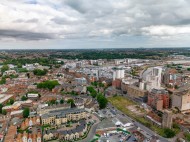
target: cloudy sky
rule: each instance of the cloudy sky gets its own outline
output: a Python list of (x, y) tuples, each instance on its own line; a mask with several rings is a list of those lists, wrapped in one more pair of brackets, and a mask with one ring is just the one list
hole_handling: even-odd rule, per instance
[(45, 48), (49, 49), (52, 48), (56, 49), (57, 48), (64, 49), (69, 48), (113, 48), (158, 47), (190, 47), (190, 0), (0, 0), (0, 49), (13, 48), (20, 49), (18, 48), (27, 49), (32, 48), (36, 49)]

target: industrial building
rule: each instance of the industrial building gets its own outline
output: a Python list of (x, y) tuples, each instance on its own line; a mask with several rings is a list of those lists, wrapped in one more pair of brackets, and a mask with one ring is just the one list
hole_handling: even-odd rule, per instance
[(173, 92), (172, 97), (172, 106), (173, 108), (177, 108), (179, 111), (184, 112), (190, 112), (190, 88), (189, 86), (185, 86), (183, 87), (182, 87), (179, 89), (173, 91), (172, 94)]

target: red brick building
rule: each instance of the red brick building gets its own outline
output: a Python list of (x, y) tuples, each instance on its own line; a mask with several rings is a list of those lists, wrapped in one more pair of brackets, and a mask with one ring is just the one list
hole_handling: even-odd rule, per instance
[(118, 89), (121, 89), (121, 79), (116, 79), (112, 81), (112, 86)]
[(169, 87), (169, 86), (174, 88), (175, 86), (179, 86), (178, 87), (182, 85), (183, 85), (184, 81), (184, 76), (183, 75), (178, 73), (176, 69), (170, 69), (166, 71), (162, 76), (162, 83), (167, 86)]
[(168, 91), (167, 91), (164, 89), (152, 89), (152, 91), (148, 93), (148, 105), (157, 110), (161, 110), (169, 108), (169, 98)]

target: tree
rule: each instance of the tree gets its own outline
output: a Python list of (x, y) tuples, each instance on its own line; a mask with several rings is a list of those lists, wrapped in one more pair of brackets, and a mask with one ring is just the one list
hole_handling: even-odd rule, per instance
[(28, 73), (26, 74), (29, 79), (30, 77), (30, 73)]
[(55, 65), (55, 68), (60, 68), (62, 66), (60, 65)]
[(24, 118), (28, 118), (28, 117), (30, 113), (30, 109), (29, 108), (25, 108), (23, 111), (23, 116)]
[(87, 91), (91, 92), (89, 93), (96, 92), (96, 91), (92, 86), (88, 86), (87, 89)]
[(66, 102), (69, 103), (70, 103), (72, 108), (75, 107), (74, 100), (72, 99), (70, 99)]
[(6, 78), (7, 77), (3, 76), (0, 81), (0, 84), (5, 84), (6, 82)]
[(18, 63), (17, 66), (18, 68), (22, 68), (22, 64)]
[(6, 110), (2, 110), (2, 114), (5, 115), (7, 114), (7, 111)]
[(55, 103), (57, 106), (59, 102), (57, 101)]
[(2, 110), (3, 106), (4, 105), (0, 104), (0, 113), (2, 113)]
[(33, 70), (34, 75), (41, 76), (47, 75), (45, 74), (49, 71), (45, 69), (44, 70), (38, 69), (34, 69), (36, 70)]
[(74, 96), (78, 95), (77, 92), (73, 91), (71, 91), (70, 94)]
[(26, 101), (28, 98), (26, 96), (22, 96), (21, 99), (22, 101)]
[(59, 85), (58, 81), (56, 80), (48, 80), (43, 82), (42, 82), (38, 84), (37, 83), (37, 88), (42, 88), (52, 90), (55, 86)]
[(9, 66), (7, 65), (3, 65), (1, 69), (2, 74), (3, 73), (8, 70), (9, 70)]
[(105, 85), (104, 84), (100, 82), (99, 85), (99, 87), (105, 87)]
[(6, 77), (13, 79), (14, 78), (18, 78), (18, 75), (14, 75), (12, 74)]
[(174, 130), (167, 128), (165, 128), (164, 131), (164, 137), (169, 138), (171, 138), (175, 136), (176, 134)]
[(14, 103), (14, 99), (11, 98), (9, 101), (11, 105)]
[(104, 87), (104, 84), (100, 82), (95, 81), (91, 83), (93, 86), (98, 87), (99, 86), (100, 87)]
[(177, 89), (179, 88), (178, 85), (175, 85), (174, 88)]
[(132, 76), (136, 76), (136, 70), (133, 68), (130, 73)]
[(180, 65), (178, 65), (177, 68), (182, 68), (182, 66)]
[(149, 128), (150, 126), (151, 128), (151, 124), (147, 122), (144, 124), (144, 125)]
[(89, 91), (91, 96), (94, 98), (96, 98), (97, 94), (97, 92), (92, 86), (88, 86), (87, 89), (87, 91)]
[(97, 94), (96, 92), (92, 92), (90, 95), (94, 98), (96, 98)]
[(105, 97), (104, 95), (100, 94), (98, 94), (97, 98), (98, 104), (99, 102), (99, 107), (100, 109), (104, 109), (107, 105), (108, 101)]
[(184, 132), (184, 135), (187, 141), (190, 141), (190, 135), (187, 131), (185, 134)]
[(52, 105), (56, 104), (56, 100), (52, 99), (50, 102), (51, 106)]
[(175, 123), (173, 123), (173, 128), (175, 129), (179, 129), (180, 131), (180, 127), (179, 124)]
[(62, 98), (60, 101), (60, 104), (63, 104), (64, 102), (64, 100)]
[(95, 81), (91, 83), (93, 86), (97, 87), (98, 83), (99, 82)]
[(18, 72), (21, 73), (27, 73), (29, 71), (25, 68), (18, 68)]

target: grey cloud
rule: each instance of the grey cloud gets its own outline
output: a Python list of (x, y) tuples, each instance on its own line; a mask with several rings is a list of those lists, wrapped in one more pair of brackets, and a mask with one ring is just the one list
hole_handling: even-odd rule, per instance
[(12, 22), (19, 23), (37, 23), (39, 20), (37, 18), (33, 18), (33, 19), (26, 20), (22, 19), (18, 19)]
[(30, 19), (25, 22), (29, 23), (37, 23), (38, 21), (38, 19), (34, 18), (32, 19)]
[[(84, 18), (85, 16), (86, 22), (81, 24), (86, 24), (86, 28), (90, 31), (95, 30), (106, 29), (110, 29), (114, 30), (111, 32), (112, 36), (128, 35), (141, 35), (141, 28), (153, 25), (175, 25), (181, 23), (180, 19), (178, 17), (178, 20), (176, 14), (175, 14), (172, 9), (179, 7), (178, 6), (170, 2), (166, 2), (162, 0), (158, 2), (152, 1), (153, 0), (140, 1), (136, 0), (132, 1), (126, 1), (124, 0), (123, 3), (126, 2), (125, 4), (129, 4), (129, 6), (118, 7), (114, 7), (114, 1), (110, 0), (101, 1), (97, 0), (95, 1), (91, 1), (91, 3), (89, 6), (89, 1), (87, 2), (83, 0), (75, 1), (77, 0), (66, 0), (65, 3), (66, 4), (75, 10), (81, 13)], [(54, 19), (56, 23), (60, 24), (64, 24), (67, 22), (66, 21), (59, 19)], [(126, 20), (127, 18), (132, 20)], [(78, 23), (79, 25), (82, 23)]]
[[(74, 35), (80, 38), (80, 35), (83, 35), (82, 32), (85, 32), (87, 36), (92, 36), (91, 31), (96, 31), (97, 35), (92, 35), (94, 36), (105, 36), (97, 33), (100, 31), (106, 29), (114, 30), (110, 34), (110, 36), (133, 35), (143, 35), (142, 28), (154, 25), (180, 25), (189, 24), (187, 17), (190, 10), (184, 7), (189, 7), (189, 3), (185, 1), (171, 0), (166, 1), (164, 0), (157, 1), (147, 0), (142, 1), (136, 0), (118, 0), (116, 3), (115, 0), (103, 0), (105, 1), (99, 0), (92, 1), (80, 0), (64, 0), (63, 3), (64, 6), (68, 6), (72, 9), (80, 13), (77, 18), (83, 18), (83, 21), (72, 22), (60, 17), (56, 17), (52, 19), (56, 24), (63, 25), (69, 24), (72, 27), (76, 27), (76, 25), (80, 28)], [(188, 13), (181, 16), (181, 10), (183, 9)], [(69, 37), (71, 36), (66, 34), (65, 37)], [(116, 5), (120, 2), (120, 6)], [(75, 16), (77, 15), (72, 15)]]
[(57, 24), (65, 24), (67, 21), (64, 19), (60, 17), (57, 17), (50, 19)]
[[(21, 23), (21, 24), (26, 23), (26, 26), (31, 27), (30, 31), (32, 31), (35, 27), (39, 32), (41, 27), (48, 32), (52, 33), (53, 37), (48, 34), (41, 33), (25, 32), (20, 35), (17, 33), (21, 32), (16, 30), (12, 32), (18, 35), (11, 35), (11, 31), (8, 35), (17, 38), (21, 38), (25, 39), (23, 35), (29, 34), (28, 39), (33, 38), (35, 39), (35, 34), (38, 39), (54, 38), (54, 33), (56, 33), (56, 38), (62, 37), (69, 38), (84, 38), (100, 36), (104, 36), (115, 37), (124, 35), (128, 36), (129, 35), (142, 35), (145, 33), (141, 29), (145, 27), (157, 26), (161, 25), (176, 26), (190, 25), (190, 19), (189, 17), (190, 13), (190, 2), (183, 0), (161, 0), (157, 1), (149, 0), (88, 0), (36, 0), (35, 3), (38, 3), (38, 7), (35, 7), (35, 9), (42, 7), (48, 7), (52, 9), (52, 11), (49, 16), (48, 20), (43, 15), (39, 18), (32, 18), (28, 20), (28, 16), (26, 19), (21, 19), (24, 17), (21, 17), (14, 21), (18, 24)], [(111, 31), (107, 34), (103, 34), (105, 33), (101, 31), (106, 31)], [(39, 15), (43, 14), (38, 11)], [(27, 4), (32, 7), (34, 5)], [(58, 9), (54, 8), (58, 6)], [(31, 0), (28, 2), (32, 2)]]
[(184, 19), (182, 20), (177, 24), (182, 25), (180, 24), (185, 25), (189, 25), (190, 23), (190, 19)]
[(54, 17), (56, 18), (52, 18), (51, 21), (52, 21), (59, 25), (69, 25), (67, 24), (71, 25), (76, 24), (78, 23), (73, 21), (68, 21), (68, 20), (62, 17)]
[(0, 38), (12, 38), (24, 40), (40, 40), (49, 39), (53, 39), (54, 37), (50, 34), (41, 33), (37, 33), (25, 31), (8, 30), (7, 30), (0, 30)]
[(66, 4), (77, 11), (83, 14), (87, 12), (87, 8), (85, 7), (84, 6), (82, 1), (80, 0), (75, 1), (77, 0), (66, 0), (64, 3)]
[(21, 23), (26, 21), (22, 19), (18, 19), (13, 21), (15, 23)]
[(99, 0), (93, 1), (79, 0), (75, 1), (77, 0), (65, 0), (64, 3), (64, 5), (66, 5), (79, 12), (80, 13), (85, 17), (90, 19), (93, 18), (103, 17), (107, 15), (112, 14), (114, 10), (112, 6), (109, 1), (110, 0), (103, 0), (105, 1)]

